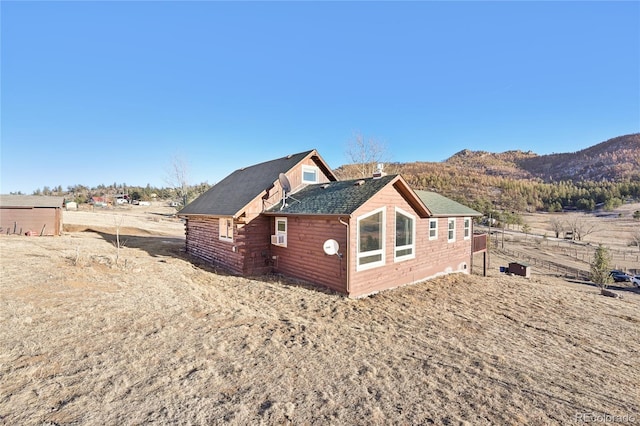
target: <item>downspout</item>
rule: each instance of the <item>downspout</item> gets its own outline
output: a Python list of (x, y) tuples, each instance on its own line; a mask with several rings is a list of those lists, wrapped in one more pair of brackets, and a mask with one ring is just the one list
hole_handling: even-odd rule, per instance
[(345, 226), (346, 226), (346, 248), (345, 252), (346, 254), (345, 258), (346, 270), (346, 288), (347, 296), (349, 296), (350, 290), (350, 276), (349, 272), (350, 268), (350, 262), (349, 264), (350, 256), (349, 257), (350, 249), (350, 232), (349, 223), (344, 221), (339, 216), (339, 222)]

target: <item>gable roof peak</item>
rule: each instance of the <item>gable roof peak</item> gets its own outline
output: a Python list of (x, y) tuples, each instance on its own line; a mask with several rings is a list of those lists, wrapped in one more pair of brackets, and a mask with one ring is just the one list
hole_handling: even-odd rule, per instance
[(316, 150), (312, 149), (295, 154), (291, 154), (275, 159), (238, 169), (233, 172), (196, 199), (182, 209), (178, 214), (183, 215), (235, 216), (241, 213), (246, 206), (270, 188), (278, 181), (280, 174), (285, 174), (306, 159), (311, 158), (321, 168), (323, 173), (331, 180), (336, 180), (334, 173), (319, 155)]

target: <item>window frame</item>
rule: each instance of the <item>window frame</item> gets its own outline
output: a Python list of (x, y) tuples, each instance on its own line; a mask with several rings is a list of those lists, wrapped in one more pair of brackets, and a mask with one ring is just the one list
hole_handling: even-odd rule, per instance
[[(303, 184), (314, 184), (319, 183), (319, 169), (317, 166), (307, 165), (303, 164), (301, 170), (302, 178), (301, 180)], [(310, 173), (310, 172), (314, 173), (315, 177), (315, 180), (309, 180), (305, 179), (305, 173)]]
[[(429, 232), (428, 238), (430, 241), (437, 240), (438, 238), (438, 219), (436, 218), (430, 218), (428, 223), (429, 223), (428, 233)], [(431, 223), (435, 223), (435, 227), (431, 229)], [(431, 233), (432, 229), (435, 233), (432, 237)]]
[[(234, 222), (232, 217), (220, 217), (219, 220), (219, 240), (227, 242), (233, 242), (233, 235), (234, 231), (233, 222)], [(229, 235), (230, 232), (230, 237)]]
[[(396, 207), (395, 209), (394, 226), (395, 233), (394, 234), (394, 261), (397, 262), (412, 259), (414, 259), (416, 255), (416, 217), (400, 208)], [(397, 223), (398, 213), (411, 221), (411, 244), (400, 246), (397, 245)], [(411, 249), (411, 253), (398, 256), (398, 251), (408, 250), (406, 249)]]
[[(284, 235), (284, 243), (282, 244), (273, 244), (282, 247), (287, 247), (287, 240), (288, 226), (287, 217), (276, 217), (275, 220), (275, 234), (276, 236), (280, 235)], [(284, 223), (284, 231), (279, 230), (279, 222)]]
[[(455, 217), (453, 218), (448, 218), (447, 223), (447, 231), (448, 231), (447, 235), (447, 239), (448, 243), (451, 243), (456, 241), (456, 219)], [(450, 225), (453, 224), (453, 227)]]
[(463, 237), (464, 235), (464, 240), (468, 240), (471, 239), (471, 218), (469, 217), (464, 217), (463, 220), (463, 226), (464, 232)]
[[(385, 265), (386, 259), (385, 253), (386, 249), (386, 207), (382, 207), (357, 217), (356, 222), (356, 271), (362, 271), (379, 267)], [(360, 251), (361, 222), (366, 219), (379, 213), (381, 214), (380, 227), (380, 243), (381, 247), (378, 249), (365, 252)], [(380, 255), (380, 260), (368, 263), (361, 264), (361, 260), (364, 258)]]

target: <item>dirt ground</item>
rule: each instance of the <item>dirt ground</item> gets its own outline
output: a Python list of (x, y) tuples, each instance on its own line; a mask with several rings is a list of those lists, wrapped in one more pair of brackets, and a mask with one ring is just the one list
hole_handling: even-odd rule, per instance
[[(640, 423), (640, 292), (631, 288), (620, 288), (621, 299), (603, 297), (593, 285), (534, 271), (531, 279), (498, 273), (496, 265), (510, 261), (494, 252), (489, 277), (457, 274), (355, 300), (277, 276), (250, 279), (235, 277), (191, 261), (184, 254), (184, 225), (167, 210), (151, 208), (64, 213), (66, 233), (61, 237), (0, 236), (0, 423), (10, 425), (140, 424), (154, 422), (162, 424), (463, 424), (538, 425), (594, 422), (614, 424)], [(114, 242), (117, 226), (124, 247), (117, 251)]]

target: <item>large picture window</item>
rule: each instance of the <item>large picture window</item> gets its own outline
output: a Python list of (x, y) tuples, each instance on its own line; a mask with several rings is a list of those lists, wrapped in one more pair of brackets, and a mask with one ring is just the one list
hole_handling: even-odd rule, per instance
[(219, 239), (223, 241), (227, 241), (232, 242), (233, 240), (233, 218), (219, 218)]
[(357, 270), (362, 270), (379, 266), (384, 264), (385, 260), (384, 253), (385, 243), (384, 245), (385, 237), (385, 214), (384, 207), (361, 217), (357, 218), (357, 237), (358, 241), (357, 254)]
[(400, 209), (396, 209), (395, 218), (395, 260), (398, 261), (413, 258), (415, 257), (415, 217)]

